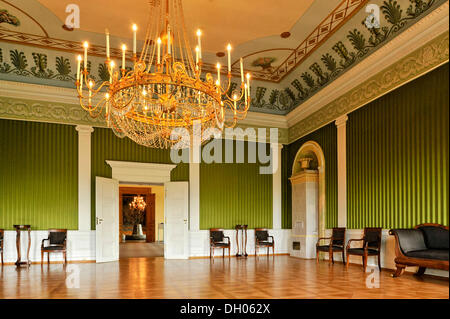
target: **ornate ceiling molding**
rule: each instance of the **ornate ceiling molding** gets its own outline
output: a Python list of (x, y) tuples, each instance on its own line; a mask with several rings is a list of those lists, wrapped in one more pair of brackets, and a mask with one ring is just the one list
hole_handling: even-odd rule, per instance
[[(0, 118), (53, 123), (75, 125), (88, 125), (96, 127), (107, 127), (103, 117), (92, 119), (89, 114), (80, 107), (77, 100), (75, 89), (55, 87), (18, 82), (0, 81)], [(258, 129), (259, 128), (266, 128), (267, 139), (270, 135), (269, 128), (278, 128), (278, 142), (288, 144), (288, 129), (285, 117), (280, 115), (270, 115), (253, 112), (249, 112), (246, 118), (239, 123), (238, 127), (244, 130), (248, 128)]]
[(399, 87), (417, 78), (449, 61), (449, 33), (447, 30), (445, 33), (432, 40), (428, 43), (377, 74), (358, 86), (333, 101), (311, 115), (305, 118), (293, 126), (289, 128), (289, 143), (290, 143), (315, 130), (333, 121), (340, 116), (347, 114), (365, 105)]
[(448, 12), (450, 3), (446, 2), (418, 22), (385, 45), (347, 72), (333, 82), (308, 100), (299, 107), (288, 113), (286, 117), (289, 128), (330, 103), (376, 74), (412, 52), (422, 47), (426, 43), (442, 34), (448, 30), (449, 21)]
[(271, 81), (278, 83), (281, 81), (302, 62), (308, 57), (325, 41), (332, 35), (369, 1), (367, 0), (343, 0), (326, 18), (319, 23), (319, 24), (280, 65), (276, 68), (272, 74), (256, 72), (252, 72), (256, 79)]
[[(294, 69), (345, 23), (369, 1), (367, 0), (342, 0), (336, 8), (324, 19), (318, 24), (315, 28), (293, 51), (272, 73), (255, 71), (252, 71), (253, 77), (257, 80), (278, 83), (290, 72)], [(53, 38), (48, 35), (44, 29), (45, 36), (33, 34), (17, 32), (17, 31), (0, 28), (0, 40), (6, 42), (23, 45), (27, 45), (43, 49), (61, 51), (76, 54), (83, 54), (82, 42)], [(89, 55), (104, 58), (106, 55), (106, 47), (93, 44), (92, 43), (88, 50)], [(120, 48), (111, 48), (110, 52), (112, 58), (121, 60), (122, 52)], [(203, 70), (214, 74), (216, 71), (215, 64), (203, 62)], [(240, 72), (239, 66), (235, 61), (232, 71), (233, 76), (240, 77)], [(132, 51), (127, 52), (127, 60), (132, 62)], [(17, 9), (26, 14), (22, 9), (15, 7)]]

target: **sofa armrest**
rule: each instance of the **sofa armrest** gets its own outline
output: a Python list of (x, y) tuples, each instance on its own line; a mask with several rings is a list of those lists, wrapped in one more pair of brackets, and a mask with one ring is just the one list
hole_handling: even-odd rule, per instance
[(391, 229), (390, 231), (389, 229), (389, 234), (393, 236), (394, 236), (395, 240), (395, 253), (397, 258), (400, 257), (406, 257), (403, 253), (402, 249), (401, 249), (399, 237), (397, 229)]

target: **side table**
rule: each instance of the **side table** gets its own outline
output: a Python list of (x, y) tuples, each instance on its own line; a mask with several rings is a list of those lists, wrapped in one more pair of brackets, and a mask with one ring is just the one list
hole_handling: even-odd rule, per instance
[[(16, 240), (17, 256), (17, 260), (15, 263), (16, 266), (19, 267), (23, 265), (30, 266), (31, 262), (29, 258), (29, 254), (31, 245), (31, 226), (29, 225), (14, 225), (14, 227), (16, 231)], [(22, 261), (21, 258), (21, 232), (23, 231), (27, 231), (28, 235), (27, 256), (26, 261)]]

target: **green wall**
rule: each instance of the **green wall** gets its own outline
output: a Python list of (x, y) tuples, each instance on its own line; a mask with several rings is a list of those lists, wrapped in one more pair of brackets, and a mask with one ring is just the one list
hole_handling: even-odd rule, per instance
[(50, 228), (57, 228), (78, 229), (78, 144), (77, 133), (73, 126), (1, 119), (0, 124), (0, 228), (7, 229), (13, 229), (13, 224), (30, 224), (34, 230), (44, 230)]
[[(257, 145), (254, 143), (245, 143), (244, 147), (246, 151), (244, 163), (215, 163), (207, 164), (203, 162), (200, 165), (200, 229), (218, 228), (233, 229), (238, 224), (248, 224), (250, 228), (264, 227), (265, 228), (272, 228), (273, 215), (272, 192), (272, 175), (262, 174), (259, 171), (260, 165), (265, 166), (265, 164), (260, 164), (257, 157), (257, 163), (249, 163), (247, 153), (249, 144)], [(269, 147), (266, 145), (267, 155)]]
[[(91, 207), (92, 229), (95, 229), (95, 176), (110, 178), (112, 177), (112, 171), (111, 166), (107, 165), (106, 160), (155, 163), (172, 164), (170, 157), (170, 150), (165, 150), (145, 147), (139, 145), (127, 138), (120, 139), (113, 133), (111, 129), (103, 128), (96, 128), (92, 134), (91, 156), (92, 160), (92, 167), (91, 174), (92, 178)], [(171, 172), (171, 181), (189, 181), (189, 164), (185, 163), (181, 163)]]
[(337, 205), (337, 129), (334, 122), (319, 129), (284, 147), (282, 153), (283, 172), (282, 173), (282, 228), (292, 228), (292, 190), (291, 183), (289, 179), (292, 175), (292, 167), (298, 151), (305, 142), (312, 141), (317, 142), (321, 147), (324, 153), (325, 161), (326, 215), (326, 228), (336, 227), (338, 218)]
[(449, 177), (449, 68), (447, 64), (394, 91), (350, 114), (347, 124), (347, 196), (348, 204), (347, 219), (349, 228), (362, 228), (366, 226), (374, 226), (386, 228), (401, 227), (409, 228), (421, 223), (431, 222), (449, 225), (448, 195)]

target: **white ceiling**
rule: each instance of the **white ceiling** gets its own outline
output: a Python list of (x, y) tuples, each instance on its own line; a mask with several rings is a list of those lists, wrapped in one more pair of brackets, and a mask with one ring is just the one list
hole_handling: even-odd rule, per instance
[[(316, 0), (232, 0), (183, 0), (187, 32), (192, 32), (192, 36), (197, 28), (204, 30), (203, 48), (211, 52), (224, 51), (226, 44), (230, 42), (235, 46), (257, 39), (272, 36), (278, 36), (283, 32), (291, 30), (297, 22), (311, 6)], [(135, 23), (144, 27), (147, 23), (148, 0), (74, 0), (69, 3), (79, 4), (81, 16), (81, 30), (90, 32), (103, 33), (107, 27), (112, 35), (123, 38), (131, 38), (131, 25)], [(61, 21), (65, 21), (68, 14), (65, 11), (68, 2), (59, 0), (37, 0), (57, 16)], [(317, 13), (317, 23), (329, 13), (328, 5), (323, 5), (323, 14)], [(145, 35), (141, 33), (141, 39)]]

